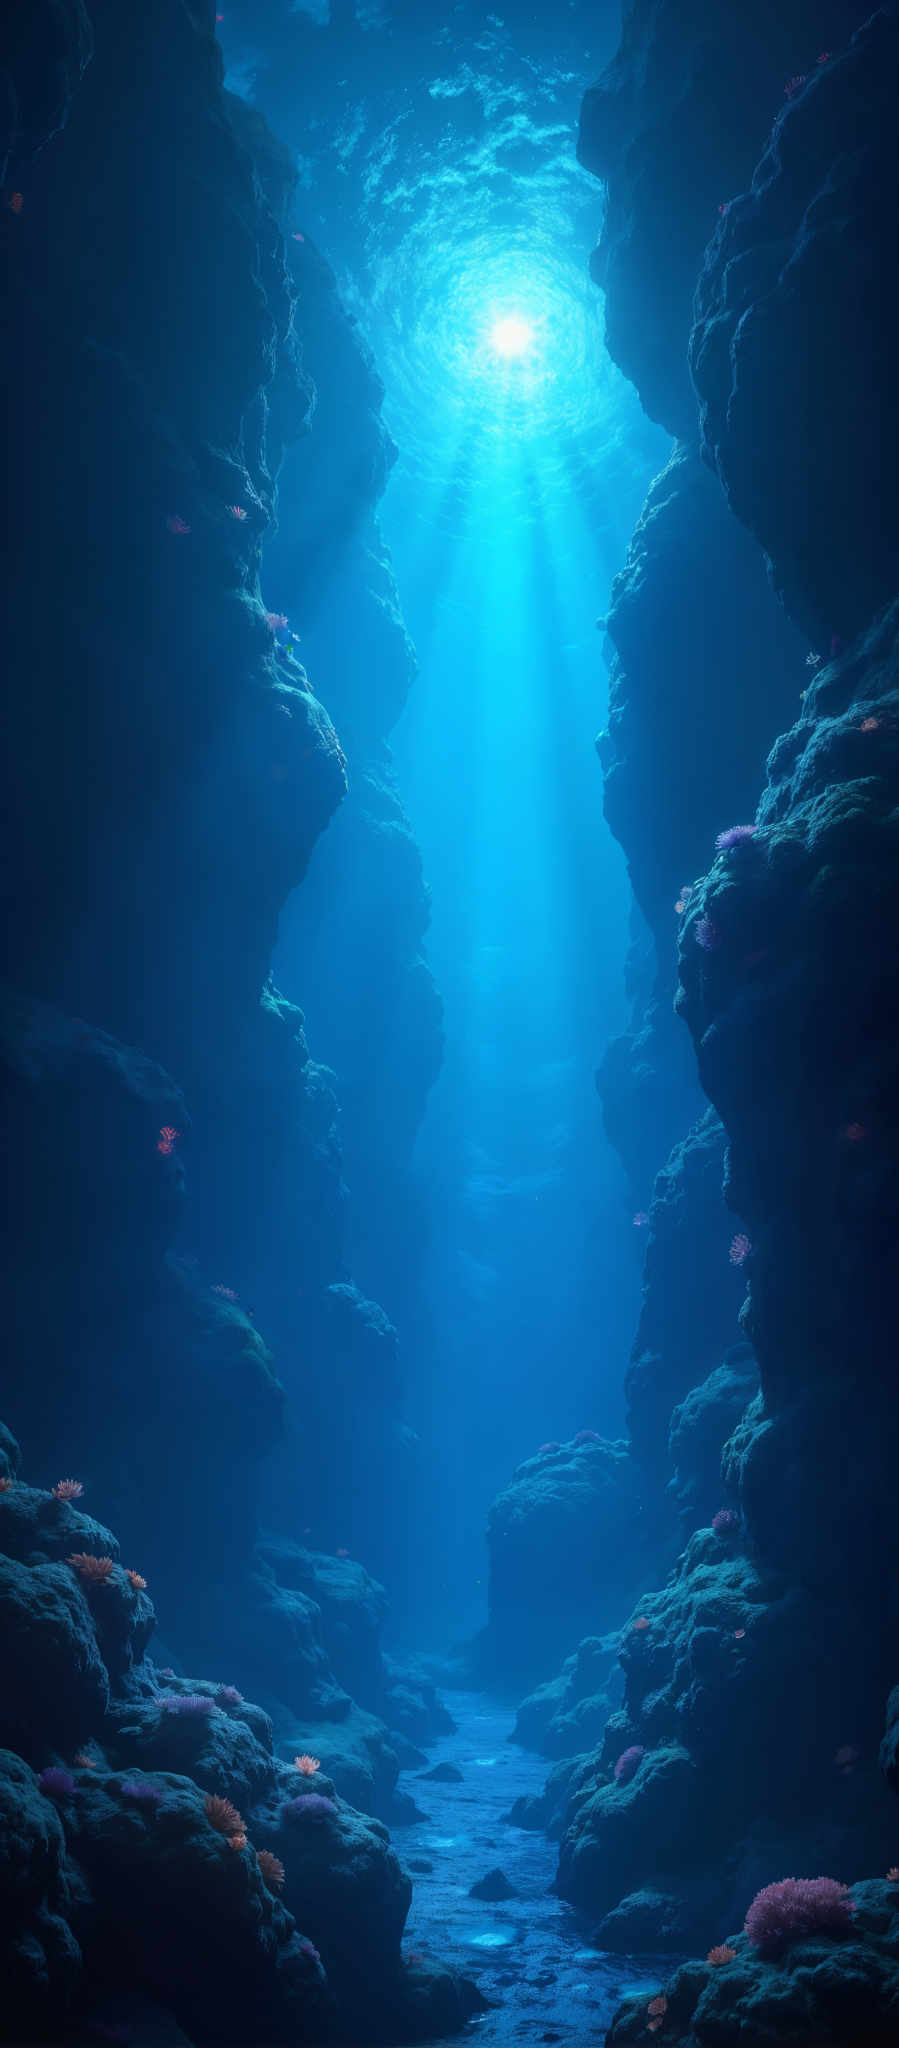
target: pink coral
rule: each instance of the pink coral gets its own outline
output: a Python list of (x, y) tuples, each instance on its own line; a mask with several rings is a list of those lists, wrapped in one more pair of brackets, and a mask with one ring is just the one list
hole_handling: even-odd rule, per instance
[(645, 1754), (645, 1747), (638, 1745), (631, 1745), (619, 1757), (614, 1767), (614, 1775), (616, 1782), (625, 1784), (631, 1781), (636, 1774)]
[(854, 1904), (847, 1886), (831, 1878), (821, 1876), (813, 1879), (785, 1879), (763, 1888), (753, 1900), (745, 1918), (745, 1933), (762, 1954), (775, 1952), (788, 1943), (819, 1933), (845, 1934), (851, 1929)]
[(735, 825), (723, 831), (716, 837), (715, 844), (716, 850), (720, 853), (728, 851), (753, 839), (757, 829), (755, 825)]
[(714, 1515), (711, 1525), (714, 1531), (719, 1537), (732, 1534), (739, 1528), (739, 1517), (732, 1509), (723, 1508)]
[(282, 1809), (282, 1815), (285, 1820), (324, 1822), (337, 1812), (336, 1804), (325, 1795), (311, 1793), (298, 1795), (285, 1803)]
[(745, 1233), (737, 1233), (732, 1240), (729, 1250), (729, 1258), (732, 1265), (739, 1267), (743, 1265), (751, 1252), (751, 1241)]
[(709, 952), (718, 951), (722, 943), (722, 932), (717, 923), (709, 915), (704, 915), (697, 922), (694, 928), (694, 934), (697, 945), (703, 950)]
[(62, 1479), (53, 1487), (52, 1491), (57, 1500), (64, 1503), (73, 1501), (82, 1497), (84, 1490), (82, 1483), (73, 1479)]
[(585, 1429), (577, 1433), (573, 1439), (574, 1445), (582, 1445), (591, 1442), (600, 1442), (601, 1438), (596, 1431)]

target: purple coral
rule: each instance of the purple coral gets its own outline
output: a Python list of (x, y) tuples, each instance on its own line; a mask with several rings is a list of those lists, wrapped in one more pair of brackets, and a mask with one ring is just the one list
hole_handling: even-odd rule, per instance
[(733, 1509), (723, 1508), (714, 1515), (711, 1526), (716, 1535), (723, 1537), (735, 1533), (739, 1526), (739, 1517)]
[(756, 1895), (745, 1917), (745, 1933), (761, 1953), (772, 1953), (790, 1942), (818, 1933), (846, 1934), (851, 1929), (854, 1903), (846, 1885), (827, 1877), (812, 1879), (789, 1878), (767, 1886)]
[(222, 1706), (233, 1707), (243, 1704), (243, 1696), (237, 1688), (232, 1685), (222, 1685), (217, 1688), (216, 1697), (217, 1703)]
[(623, 1784), (629, 1783), (636, 1774), (645, 1754), (644, 1746), (632, 1745), (626, 1749), (619, 1757), (614, 1767), (614, 1775), (616, 1782)]
[(705, 915), (699, 919), (694, 927), (694, 934), (697, 945), (703, 950), (709, 952), (717, 951), (722, 943), (723, 935), (720, 927), (712, 917)]
[(166, 1713), (175, 1716), (198, 1718), (207, 1718), (215, 1712), (215, 1702), (210, 1696), (198, 1694), (168, 1694), (157, 1694), (157, 1705)]
[(41, 1771), (38, 1781), (41, 1791), (51, 1797), (70, 1797), (76, 1792), (75, 1779), (62, 1767), (50, 1766)]
[(336, 1803), (324, 1795), (313, 1793), (298, 1795), (286, 1802), (282, 1810), (282, 1817), (286, 1820), (306, 1820), (323, 1821), (337, 1813)]
[(716, 851), (720, 853), (726, 852), (753, 839), (757, 829), (755, 825), (735, 825), (720, 833), (716, 838), (715, 843)]
[(581, 1445), (590, 1442), (597, 1442), (601, 1441), (599, 1434), (595, 1431), (588, 1429), (584, 1429), (577, 1433), (573, 1439), (574, 1445)]
[(123, 1796), (127, 1797), (140, 1804), (155, 1807), (162, 1803), (165, 1795), (162, 1788), (145, 1779), (129, 1779), (123, 1781), (121, 1788)]

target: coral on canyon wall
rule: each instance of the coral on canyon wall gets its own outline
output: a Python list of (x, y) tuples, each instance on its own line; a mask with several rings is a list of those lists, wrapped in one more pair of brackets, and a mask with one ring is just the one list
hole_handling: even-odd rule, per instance
[[(4, 1734), (28, 1862), (45, 1874), (15, 1935), (15, 1983), (52, 2035), (81, 1966), (99, 1986), (130, 1916), (139, 1976), (163, 1980), (191, 2038), (317, 2038), (328, 2020), (314, 1948), (290, 1932), (296, 1881), (272, 1801), (300, 1777), (274, 1761), (272, 1722), (240, 1699), (250, 1687), (276, 1714), (278, 1749), (318, 1753), (344, 1830), (335, 1901), (357, 1956), (335, 2001), (348, 2031), (360, 1957), (389, 2033), (409, 2026), (392, 1968), (409, 1892), (380, 1824), (346, 1816), (341, 1797), (391, 1812), (405, 1720), (427, 1733), (443, 1724), (433, 1689), (382, 1663), (377, 1638), (385, 1598), (362, 1566), (321, 1556), (354, 1546), (373, 1559), (382, 1487), (401, 1502), (410, 1444), (398, 1425), (397, 1332), (349, 1271), (335, 1076), (312, 1058), (301, 1015), (269, 975), (279, 913), (346, 792), (346, 758), (336, 726), (342, 658), (313, 691), (263, 553), (280, 520), (279, 547), (308, 547), (297, 506), (316, 497), (318, 550), (307, 587), (333, 582), (336, 608), (345, 551), (370, 519), (390, 461), (377, 382), (321, 256), (283, 232), (296, 178), (286, 151), (226, 92), (211, 6), (153, 0), (137, 14), (108, 0), (40, 2), (5, 16), (0, 42), (8, 183), (3, 218), (11, 290), (3, 343), (14, 522), (5, 564), (4, 637), (10, 681), (2, 830), (9, 981), (2, 1016), (6, 1143), (17, 1181), (4, 1252), (8, 1413), (46, 1484), (77, 1472), (84, 1499), (4, 1486), (3, 1590), (14, 1669), (4, 1687)], [(251, 1826), (266, 1787), (268, 1848), (285, 1862), (282, 1904), (269, 1893), (249, 1850), (211, 1845), (201, 1791), (232, 1800)], [(369, 576), (380, 609), (379, 706), (397, 710), (413, 669), (387, 566), (379, 557)], [(431, 1028), (437, 1004), (419, 953), (426, 896), (407, 832), (403, 974)], [(143, 1653), (153, 1614), (144, 1579), (164, 1607), (172, 1662), (226, 1673), (227, 1685), (170, 1675), (162, 1701)], [(94, 1745), (53, 1825), (30, 1766), (68, 1771)], [(224, 1928), (241, 1997), (210, 1958)], [(370, 1891), (368, 1933), (350, 1898), (363, 1864)], [(412, 2003), (453, 2013), (436, 1979)], [(140, 1773), (175, 1775), (161, 1806)], [(367, 1488), (348, 1472), (364, 1428)], [(434, 1038), (419, 1067), (418, 1104), (435, 1067)], [(99, 1501), (121, 1534), (120, 1548), (90, 1514)], [(190, 1903), (183, 1939), (166, 1885)], [(282, 506), (277, 482), (288, 447), (296, 449)], [(333, 381), (317, 418), (313, 374)], [(259, 1549), (263, 1510), (279, 1539)], [(384, 768), (384, 811), (400, 815)], [(189, 1982), (187, 1944), (205, 1963)], [(289, 1431), (290, 1467), (273, 1460)]]
[[(622, 50), (584, 110), (583, 155), (608, 181), (608, 212), (598, 255), (610, 345), (645, 400), (686, 442), (651, 495), (622, 592), (627, 639), (615, 644), (612, 729), (601, 745), (609, 809), (662, 960), (666, 896), (677, 895), (677, 1007), (690, 1032), (710, 1113), (675, 1151), (649, 1208), (644, 1313), (628, 1382), (634, 1452), (693, 1533), (665, 1582), (642, 1598), (621, 1639), (624, 1697), (595, 1749), (558, 1765), (542, 1808), (560, 1842), (559, 1889), (599, 1918), (599, 1943), (623, 1948), (719, 1944), (709, 1964), (689, 1964), (655, 2000), (630, 2000), (612, 2026), (616, 2042), (658, 2031), (690, 2047), (736, 2027), (765, 2040), (890, 2039), (899, 1955), (895, 1888), (869, 1874), (894, 1864), (895, 1821), (876, 1763), (888, 1693), (899, 1666), (899, 1612), (891, 1563), (892, 1478), (899, 1449), (894, 1391), (882, 1367), (894, 1348), (898, 984), (882, 935), (896, 920), (897, 738), (895, 564), (876, 443), (894, 417), (883, 339), (890, 322), (896, 12), (885, 7), (847, 44), (862, 15), (854, 8), (764, 10), (765, 21), (670, 3), (626, 8)], [(736, 1935), (754, 1894), (789, 1871), (828, 1872), (852, 1886), (852, 1925), (764, 1956)], [(726, 500), (743, 525), (721, 540), (710, 606), (697, 597), (695, 658), (670, 665), (653, 587), (693, 529), (725, 535)], [(625, 1051), (605, 1060), (606, 1118), (632, 1163), (647, 1156), (640, 1109), (660, 1092), (657, 1065), (640, 1094), (638, 1029), (631, 1071)], [(717, 818), (713, 776), (678, 824), (678, 754), (693, 762), (708, 719), (729, 774), (726, 817)], [(637, 690), (627, 677), (642, 636), (656, 661)], [(525, 1732), (545, 1741), (546, 1716), (527, 1703)], [(727, 717), (735, 618), (740, 679)], [(763, 549), (788, 619), (764, 588)], [(894, 1713), (881, 1754), (894, 1776)], [(624, 1752), (639, 1758), (624, 1780), (614, 1769)], [(651, 1015), (642, 1043), (666, 1044)], [(717, 474), (698, 484), (697, 451)]]
[[(405, 1965), (399, 1949), (412, 1889), (382, 1825), (347, 1805), (325, 1772), (316, 1776), (316, 1803), (327, 1811), (325, 1827), (292, 1826), (289, 1812), (307, 1779), (275, 1754), (271, 1720), (232, 1686), (166, 1676), (146, 1655), (156, 1616), (148, 1593), (120, 1566), (118, 1541), (106, 1528), (23, 1479), (17, 1444), (2, 1431), (6, 1485), (0, 1492), (0, 1623), (6, 1652), (0, 1722), (3, 2038), (17, 2043), (59, 2040), (73, 2029), (127, 2028), (138, 2017), (156, 2039), (175, 2021), (193, 2041), (286, 2043), (358, 2039), (358, 2029), (408, 2041), (428, 2033), (435, 2010), (446, 2027), (457, 2026), (478, 2004), (473, 1987), (442, 1969)], [(106, 1555), (111, 1570), (95, 1582), (71, 1559), (74, 1544), (86, 1561)]]

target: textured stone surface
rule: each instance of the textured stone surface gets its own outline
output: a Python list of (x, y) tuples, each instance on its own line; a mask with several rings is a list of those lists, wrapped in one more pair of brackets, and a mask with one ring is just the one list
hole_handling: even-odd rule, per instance
[[(701, 402), (703, 446), (724, 484), (732, 509), (763, 545), (787, 609), (826, 653), (833, 635), (850, 639), (895, 592), (896, 529), (891, 501), (876, 481), (894, 464), (899, 426), (894, 382), (881, 339), (896, 317), (891, 204), (898, 160), (893, 91), (899, 31), (892, 6), (873, 12), (846, 51), (842, 35), (825, 65), (802, 64), (811, 75), (778, 116), (769, 148), (752, 174), (730, 189), (737, 193), (711, 242), (699, 280), (690, 362)], [(821, 21), (815, 31), (821, 53), (830, 46)]]

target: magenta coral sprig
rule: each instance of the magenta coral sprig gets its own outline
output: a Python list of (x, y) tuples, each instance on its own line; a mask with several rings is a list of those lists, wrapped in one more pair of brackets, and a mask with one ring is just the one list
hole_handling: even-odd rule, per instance
[(216, 1712), (215, 1703), (210, 1696), (202, 1694), (157, 1694), (156, 1703), (168, 1715), (199, 1719), (207, 1718)]
[(618, 1758), (614, 1767), (614, 1775), (616, 1782), (623, 1784), (629, 1783), (636, 1774), (645, 1754), (645, 1748), (640, 1745), (630, 1745)]
[(706, 952), (713, 952), (719, 950), (722, 944), (723, 936), (720, 926), (708, 915), (704, 915), (697, 922), (694, 928), (694, 934), (697, 945)]
[(711, 1526), (716, 1535), (722, 1537), (735, 1533), (739, 1527), (739, 1517), (736, 1512), (729, 1508), (722, 1508), (713, 1517)]
[(335, 1803), (325, 1795), (311, 1793), (298, 1795), (284, 1803), (281, 1816), (288, 1821), (313, 1821), (322, 1822), (336, 1814), (337, 1810)]
[(745, 1918), (745, 1933), (762, 1954), (776, 1953), (781, 1947), (815, 1933), (845, 1934), (851, 1930), (854, 1903), (846, 1885), (827, 1877), (811, 1879), (785, 1879), (761, 1889), (753, 1901)]
[(754, 824), (734, 825), (721, 832), (716, 838), (715, 843), (716, 851), (720, 853), (730, 851), (735, 847), (751, 841), (756, 835), (757, 828)]

